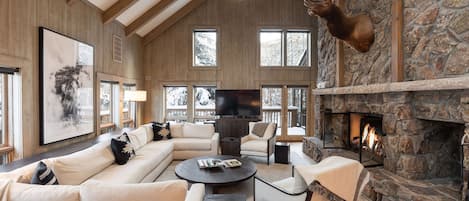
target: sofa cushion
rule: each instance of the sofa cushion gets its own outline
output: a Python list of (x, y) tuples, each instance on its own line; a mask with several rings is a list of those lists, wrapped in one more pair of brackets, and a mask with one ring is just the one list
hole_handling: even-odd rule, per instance
[(89, 181), (92, 180), (104, 181), (104, 182), (124, 184), (125, 183), (139, 183), (156, 167), (168, 156), (172, 153), (173, 149), (173, 144), (168, 141), (158, 141), (149, 143), (139, 150), (134, 158), (128, 161), (125, 165), (121, 165), (113, 164), (108, 167), (102, 171), (90, 178)]
[(115, 159), (109, 145), (109, 140), (108, 142), (100, 143), (93, 146), (84, 150), (77, 152), (64, 156), (53, 158), (52, 166), (51, 166), (58, 180), (61, 185), (76, 185), (80, 184), (87, 179), (92, 176), (101, 171), (113, 163)]
[(58, 182), (56, 177), (51, 168), (47, 166), (44, 162), (40, 161), (37, 166), (31, 180), (31, 184), (51, 185), (58, 185)]
[(126, 164), (129, 159), (130, 159), (134, 152), (131, 144), (130, 143), (119, 139), (113, 139), (115, 138), (111, 139), (111, 149), (115, 158), (115, 160), (116, 164), (121, 165), (122, 165)]
[(210, 139), (213, 135), (215, 131), (213, 124), (197, 124), (185, 123), (183, 127), (183, 134), (185, 138), (208, 138)]
[(211, 150), (211, 141), (210, 139), (192, 138), (175, 138), (171, 140), (174, 144), (174, 150), (178, 151), (187, 150)]
[(170, 128), (171, 136), (174, 138), (180, 138), (184, 137), (183, 132), (183, 124), (181, 123), (176, 123), (171, 122), (170, 124)]
[(18, 183), (12, 182), (9, 186), (8, 201), (80, 201), (80, 186), (60, 185), (42, 185), (28, 184)]
[(241, 150), (245, 151), (258, 152), (267, 152), (267, 141), (263, 140), (251, 140), (246, 142), (242, 144), (241, 145)]
[(146, 130), (144, 127), (140, 127), (136, 129), (127, 133), (127, 134), (129, 138), (131, 144), (132, 142), (133, 147), (136, 151), (138, 150), (146, 144), (147, 144), (147, 135)]
[(140, 126), (146, 129), (145, 130), (145, 131), (147, 135), (147, 143), (151, 142), (152, 140), (153, 142), (153, 135), (154, 137), (153, 130), (153, 126), (152, 128), (153, 123), (148, 123), (146, 124)]
[(174, 180), (172, 181), (159, 182), (153, 183), (131, 184), (114, 184), (105, 182), (89, 182), (83, 185), (80, 191), (82, 201), (146, 201), (184, 201), (188, 186), (187, 182), (182, 180)]

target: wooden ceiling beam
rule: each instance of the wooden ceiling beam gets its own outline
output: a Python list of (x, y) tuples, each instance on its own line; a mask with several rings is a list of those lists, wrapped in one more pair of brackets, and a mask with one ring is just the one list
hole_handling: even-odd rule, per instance
[(135, 20), (125, 28), (125, 30), (126, 36), (130, 36), (135, 33), (138, 29), (147, 23), (151, 19), (159, 14), (175, 1), (176, 0), (161, 0), (160, 2), (155, 5)]
[(143, 41), (145, 45), (149, 43), (155, 39), (173, 25), (181, 19), (197, 8), (205, 2), (207, 0), (193, 0), (187, 4), (182, 8), (163, 22), (158, 26), (156, 27), (150, 32), (144, 36)]
[(119, 0), (119, 1), (113, 4), (112, 6), (102, 13), (102, 20), (104, 24), (111, 22), (121, 14), (135, 3), (138, 1), (136, 0)]

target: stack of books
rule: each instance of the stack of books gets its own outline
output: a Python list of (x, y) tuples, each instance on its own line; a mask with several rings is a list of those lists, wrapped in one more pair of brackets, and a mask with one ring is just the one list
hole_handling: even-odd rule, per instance
[(209, 168), (222, 167), (229, 168), (238, 167), (242, 165), (242, 164), (239, 160), (235, 159), (222, 160), (218, 159), (208, 158), (206, 159), (201, 159), (197, 160), (197, 161), (199, 168)]

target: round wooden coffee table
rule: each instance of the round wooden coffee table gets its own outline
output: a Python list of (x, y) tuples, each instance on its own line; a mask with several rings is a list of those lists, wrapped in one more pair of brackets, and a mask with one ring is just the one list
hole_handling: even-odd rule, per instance
[[(256, 165), (248, 159), (232, 156), (220, 155), (218, 156), (207, 156), (194, 158), (186, 160), (177, 165), (175, 171), (176, 176), (180, 178), (188, 181), (192, 183), (202, 183), (210, 185), (227, 185), (232, 184), (246, 180), (254, 176), (257, 172)], [(231, 159), (235, 159), (239, 160), (243, 164), (239, 167), (229, 168), (221, 167), (211, 168), (207, 168), (203, 169), (198, 167), (197, 160), (202, 159), (206, 159), (211, 158), (224, 160)]]

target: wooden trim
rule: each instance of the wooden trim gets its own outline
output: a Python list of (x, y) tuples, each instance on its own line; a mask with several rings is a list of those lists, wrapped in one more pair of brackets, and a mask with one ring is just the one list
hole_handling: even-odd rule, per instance
[(391, 46), (391, 78), (392, 82), (400, 82), (404, 80), (403, 60), (403, 46), (402, 42), (403, 22), (403, 0), (392, 0), (392, 34), (391, 39), (392, 37)]
[(15, 149), (11, 146), (3, 146), (1, 147), (0, 148), (0, 155), (3, 155), (13, 151)]
[(171, 4), (176, 0), (162, 0), (147, 11), (142, 15), (135, 20), (125, 28), (125, 30), (126, 36), (130, 36), (134, 34), (137, 30), (138, 29), (144, 25), (150, 20), (154, 17), (161, 13), (164, 10)]
[(113, 123), (104, 123), (106, 124), (101, 124), (100, 127), (100, 129), (114, 128), (116, 125)]
[(135, 3), (138, 1), (136, 0), (119, 0), (119, 1), (115, 3), (103, 13), (102, 14), (102, 20), (104, 24), (106, 24), (112, 21), (130, 7)]
[[(345, 58), (344, 53), (344, 42), (341, 40), (336, 38), (336, 87), (340, 87), (344, 86), (344, 72), (345, 74), (344, 67), (344, 62)], [(336, 2), (337, 6), (343, 10), (344, 10), (345, 6), (345, 1), (343, 0), (337, 0)]]
[(448, 90), (452, 90), (469, 89), (469, 77), (465, 76), (467, 77), (448, 78), (428, 80), (424, 80), (403, 82), (395, 82), (379, 84), (366, 85), (343, 87), (323, 89), (314, 89), (313, 92), (314, 95), (327, 95), (350, 94), (369, 94), (382, 93), (397, 92), (420, 91), (427, 91)]
[(204, 3), (207, 0), (193, 0), (190, 2), (181, 9), (179, 10), (174, 14), (158, 26), (154, 28), (151, 32), (144, 36), (143, 40), (143, 44), (146, 45), (155, 39), (160, 35), (163, 33), (174, 24), (194, 10)]

